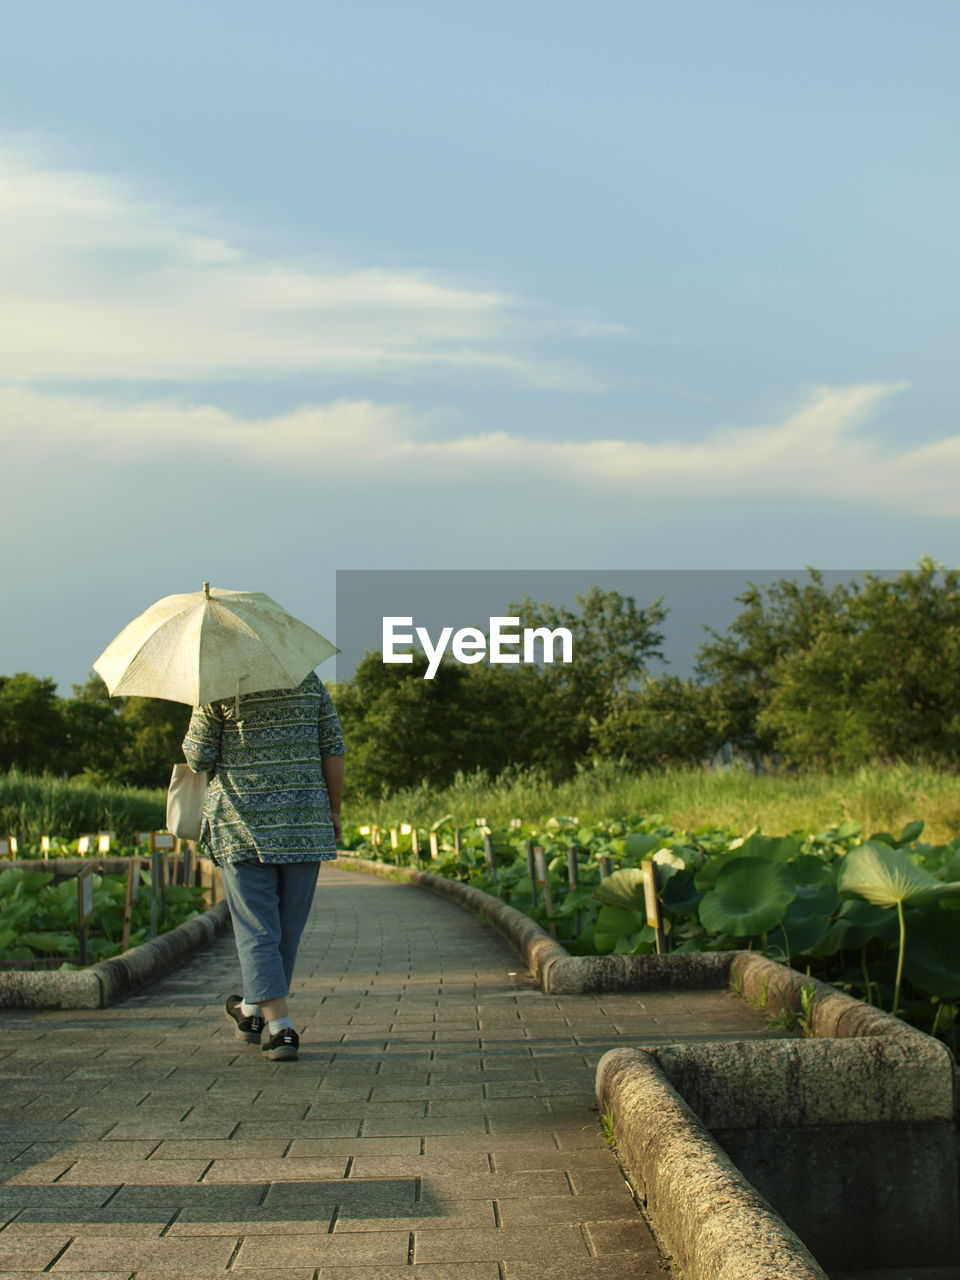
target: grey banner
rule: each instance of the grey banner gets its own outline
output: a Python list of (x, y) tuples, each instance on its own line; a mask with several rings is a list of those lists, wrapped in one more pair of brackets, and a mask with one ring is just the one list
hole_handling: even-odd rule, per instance
[[(423, 627), (435, 645), (443, 628), (476, 628), (488, 634), (491, 618), (510, 616), (524, 597), (579, 613), (577, 598), (594, 587), (631, 597), (641, 609), (660, 598), (668, 611), (662, 627), (665, 663), (653, 660), (650, 674), (692, 676), (698, 648), (708, 637), (708, 627), (723, 634), (745, 606), (736, 599), (752, 583), (761, 588), (787, 577), (802, 586), (812, 581), (806, 569), (761, 570), (341, 570), (336, 575), (336, 641), (341, 651), (336, 660), (336, 681), (348, 680), (367, 651), (381, 652), (384, 617), (411, 617), (412, 627), (396, 627), (397, 633)], [(825, 587), (863, 581), (867, 573), (880, 578), (895, 578), (902, 570), (823, 570)]]

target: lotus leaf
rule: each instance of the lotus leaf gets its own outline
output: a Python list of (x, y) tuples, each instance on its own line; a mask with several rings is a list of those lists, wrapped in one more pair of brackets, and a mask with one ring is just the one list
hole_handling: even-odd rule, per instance
[(20, 936), (20, 942), (34, 949), (51, 954), (69, 955), (76, 954), (79, 948), (78, 939), (74, 934), (40, 933), (27, 933)]
[(612, 950), (621, 938), (627, 937), (632, 938), (646, 928), (645, 914), (616, 905), (606, 905), (601, 908), (594, 925), (594, 936), (598, 953), (605, 954)]
[(771, 948), (778, 948), (786, 957), (808, 953), (824, 941), (831, 928), (831, 922), (828, 914), (807, 910), (807, 904), (796, 898), (787, 908), (784, 918), (778, 926), (769, 933), (768, 943)]
[(644, 910), (645, 904), (642, 870), (638, 867), (628, 867), (614, 872), (611, 876), (603, 878), (595, 891), (595, 895), (602, 903), (632, 910)]
[(765, 933), (782, 921), (788, 905), (796, 895), (796, 888), (786, 868), (763, 857), (741, 857), (728, 862), (717, 876), (716, 887), (706, 894), (699, 905), (699, 916), (704, 927), (713, 932), (730, 934), (738, 938)]
[(851, 850), (842, 861), (838, 879), (838, 890), (844, 896), (857, 895), (878, 906), (889, 908), (908, 903), (919, 905), (944, 897), (960, 895), (960, 882), (945, 883), (914, 863), (904, 851), (884, 845), (867, 842)]
[(887, 909), (875, 906), (860, 898), (844, 900), (822, 942), (811, 948), (811, 954), (821, 958), (832, 956), (841, 951), (857, 951), (873, 939), (894, 940), (897, 934), (897, 917)]
[(924, 909), (922, 922), (911, 920), (911, 936), (907, 951), (905, 970), (908, 978), (917, 988), (948, 1000), (960, 999), (960, 934), (954, 914), (935, 907)]
[(675, 871), (685, 869), (687, 865), (683, 858), (669, 848), (664, 847), (657, 850), (652, 857), (652, 861), (662, 868), (664, 875), (671, 874)]
[(695, 873), (690, 869), (678, 872), (669, 878), (660, 892), (661, 903), (664, 908), (678, 915), (685, 916), (696, 916), (699, 903), (704, 895), (695, 887)]
[(663, 843), (658, 835), (646, 833), (633, 833), (626, 838), (625, 845), (625, 855), (634, 860), (639, 860), (649, 857), (652, 851), (658, 849)]

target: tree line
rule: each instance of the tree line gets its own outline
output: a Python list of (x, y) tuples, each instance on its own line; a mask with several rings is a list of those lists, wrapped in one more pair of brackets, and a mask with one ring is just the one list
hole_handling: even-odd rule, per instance
[[(591, 758), (615, 759), (637, 770), (708, 761), (722, 748), (760, 767), (849, 769), (871, 761), (927, 762), (953, 770), (960, 755), (960, 575), (925, 557), (916, 569), (885, 580), (873, 575), (828, 589), (819, 570), (810, 568), (805, 583), (787, 577), (767, 586), (750, 586), (735, 599), (743, 608), (724, 634), (708, 629), (691, 678), (650, 674), (651, 661), (664, 658), (662, 626), (669, 612), (663, 597), (643, 605), (620, 593), (593, 588), (571, 610), (526, 599), (508, 609), (522, 627), (568, 627), (574, 636), (574, 663), (510, 666), (442, 660), (433, 680), (423, 680), (427, 660), (415, 651), (411, 665), (387, 665), (377, 653), (367, 653), (351, 678), (331, 687), (349, 747), (349, 792), (375, 796), (414, 785), (444, 786), (460, 771), (481, 770), (494, 777), (508, 770), (536, 768), (550, 781), (561, 781)], [(23, 674), (0, 678), (0, 766), (145, 786), (165, 785), (189, 719), (189, 708), (155, 699), (111, 699), (95, 674), (69, 698), (57, 698), (54, 680)]]

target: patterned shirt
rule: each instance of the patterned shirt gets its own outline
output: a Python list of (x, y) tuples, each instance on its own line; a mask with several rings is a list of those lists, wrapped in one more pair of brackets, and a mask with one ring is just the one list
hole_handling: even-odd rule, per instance
[(196, 771), (217, 768), (207, 788), (198, 844), (215, 863), (250, 861), (274, 863), (330, 860), (337, 855), (329, 799), (321, 765), (322, 757), (345, 753), (341, 728), (331, 697), (314, 671), (296, 688), (259, 692), (195, 708), (182, 747), (187, 763)]

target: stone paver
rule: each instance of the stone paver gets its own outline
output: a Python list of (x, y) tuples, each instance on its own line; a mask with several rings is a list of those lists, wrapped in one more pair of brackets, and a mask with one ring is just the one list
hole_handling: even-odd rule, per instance
[(91, 1011), (4, 1012), (0, 1073), (3, 1131), (0, 1153), (0, 1270), (5, 1278), (74, 1273), (88, 1280), (198, 1280), (227, 1275), (255, 1280), (605, 1280), (666, 1276), (651, 1235), (601, 1134), (592, 1091), (598, 1057), (613, 1046), (763, 1036), (765, 1025), (748, 1007), (720, 991), (544, 997), (499, 936), (456, 906), (407, 885), (328, 868), (323, 870), (295, 981), (292, 1012), (303, 1039), (298, 1063), (272, 1063), (234, 1038), (221, 1006), (237, 985), (237, 964), (229, 934), (170, 977), (111, 1009)]

